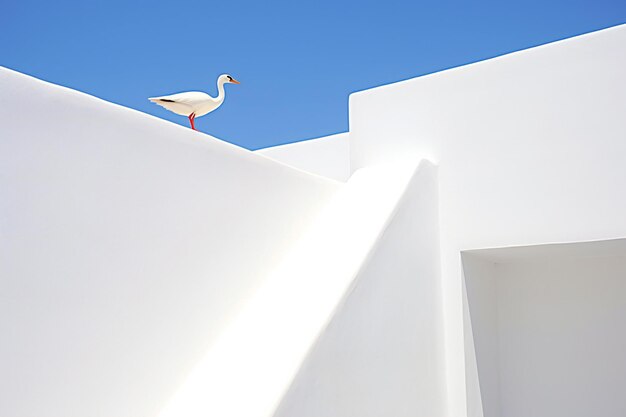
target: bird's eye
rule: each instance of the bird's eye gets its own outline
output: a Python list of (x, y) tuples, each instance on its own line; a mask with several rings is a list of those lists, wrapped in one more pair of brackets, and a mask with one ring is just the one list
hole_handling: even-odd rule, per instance
[(231, 76), (227, 76), (228, 79), (231, 80), (232, 80), (232, 77)]

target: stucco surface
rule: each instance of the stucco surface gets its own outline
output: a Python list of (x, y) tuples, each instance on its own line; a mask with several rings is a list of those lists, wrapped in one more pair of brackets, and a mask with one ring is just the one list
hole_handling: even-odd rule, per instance
[(617, 240), (490, 249), (463, 252), (464, 273), (471, 324), (465, 337), (471, 337), (475, 347), (480, 396), (485, 417), (509, 416), (516, 417), (532, 415), (561, 417), (599, 415), (616, 417), (623, 415), (626, 402), (618, 387), (626, 385), (626, 362), (622, 359), (626, 343), (626, 329), (623, 318), (626, 313), (626, 280), (626, 239)]
[(341, 186), (337, 182), (310, 175), (200, 133), (79, 93), (0, 68), (0, 237), (0, 393), (0, 416), (81, 416), (155, 416), (235, 315), (255, 293), (295, 240), (308, 228)]
[[(374, 417), (387, 415), (413, 417), (446, 416), (446, 395), (444, 375), (443, 322), (441, 305), (437, 215), (438, 209), (436, 167), (424, 162), (412, 175), (385, 227), (334, 313), (324, 331), (314, 343), (276, 413), (275, 417), (352, 416)], [(370, 198), (380, 199), (376, 194)]]
[[(532, 378), (556, 386), (554, 399), (577, 396), (564, 410), (581, 413), (596, 400), (610, 416), (623, 405), (612, 388), (623, 385), (624, 363), (618, 348), (624, 343), (621, 300), (625, 250), (616, 238), (626, 238), (626, 163), (626, 77), (626, 25), (616, 27), (474, 64), (353, 94), (350, 99), (350, 133), (253, 152), (120, 106), (0, 68), (0, 304), (0, 393), (0, 415), (14, 417), (235, 416), (239, 417), (368, 416), (481, 417), (531, 415), (533, 403), (556, 415), (556, 402), (525, 386)], [(579, 363), (593, 384), (586, 397), (577, 383), (585, 379), (567, 366), (585, 352), (614, 361), (601, 370), (590, 360)], [(572, 328), (579, 310), (592, 321), (579, 332)], [(551, 347), (545, 335), (562, 324), (566, 327)], [(579, 334), (590, 340), (558, 357)], [(571, 384), (558, 385), (558, 374), (571, 373)], [(582, 241), (605, 241), (594, 246), (567, 246)], [(500, 251), (511, 246), (526, 246), (515, 251)], [(588, 278), (597, 272), (599, 287)], [(592, 342), (603, 337), (613, 344)]]
[(258, 153), (305, 171), (344, 182), (351, 176), (350, 165), (350, 158), (349, 137), (348, 133), (335, 134), (335, 135), (267, 148), (256, 151)]
[(626, 177), (626, 118), (623, 113), (626, 106), (626, 24), (616, 27), (469, 65), (353, 94), (350, 99), (350, 129), (351, 169), (405, 157), (428, 158), (439, 165), (442, 272), (448, 360), (447, 375), (452, 416), (466, 415), (465, 357), (463, 331), (462, 277), (460, 251), (469, 249), (608, 239), (626, 236), (626, 194), (622, 192)]

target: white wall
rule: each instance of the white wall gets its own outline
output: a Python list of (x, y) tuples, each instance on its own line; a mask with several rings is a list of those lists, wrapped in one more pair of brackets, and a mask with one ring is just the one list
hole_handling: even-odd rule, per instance
[(351, 169), (406, 156), (427, 157), (439, 164), (442, 270), (447, 326), (448, 378), (452, 416), (466, 414), (466, 400), (460, 251), (465, 249), (626, 237), (626, 194), (621, 191), (626, 180), (625, 100), (626, 94), (626, 24), (614, 28), (447, 71), (353, 94), (350, 100)]
[[(351, 187), (295, 169), (199, 133), (74, 92), (0, 69), (0, 90), (12, 100), (0, 102), (0, 331), (10, 343), (0, 344), (0, 416), (154, 416), (179, 387), (190, 387), (191, 397), (178, 393), (166, 411), (178, 416), (177, 398), (199, 398), (207, 404), (205, 387), (188, 374), (216, 349), (229, 361), (218, 363), (228, 383), (212, 377), (213, 396), (206, 409), (234, 413), (251, 405), (262, 416), (278, 397), (324, 312), (299, 306), (304, 313), (314, 312), (304, 331), (299, 318), (248, 331), (234, 323), (257, 323), (268, 278), (303, 269), (300, 258), (313, 268), (342, 273), (362, 264), (322, 263), (317, 258), (285, 256), (303, 236), (331, 259), (330, 249), (342, 242), (347, 250), (367, 251), (372, 239), (358, 238), (356, 228), (328, 247), (332, 230), (317, 216)], [(323, 333), (277, 412), (282, 415), (441, 415), (439, 372), (446, 368), (448, 415), (456, 417), (482, 406), (487, 417), (496, 411), (495, 397), (503, 410), (519, 410), (516, 402), (539, 394), (523, 391), (515, 371), (482, 360), (498, 340), (491, 332), (493, 321), (481, 320), (471, 330), (475, 342), (475, 370), (466, 369), (461, 251), (480, 248), (626, 237), (626, 194), (620, 192), (626, 179), (626, 25), (492, 60), (351, 95), (349, 145), (344, 135), (266, 152), (299, 168), (337, 179), (347, 179), (350, 170), (428, 157), (439, 163), (439, 218), (437, 224), (426, 207), (423, 237), (413, 228), (420, 212), (419, 199), (398, 211), (359, 282)], [(437, 350), (438, 290), (431, 280), (410, 281), (410, 277), (433, 270), (437, 244), (430, 236), (439, 228), (445, 348)], [(341, 218), (368, 226), (389, 218), (356, 208)], [(523, 333), (527, 311), (514, 303), (505, 317), (519, 326), (510, 338)], [(621, 404), (592, 386), (591, 394), (608, 414)], [(416, 325), (412, 336), (382, 324), (404, 312), (407, 326)], [(299, 338), (263, 339), (263, 329), (300, 331)], [(405, 304), (408, 297), (378, 278), (396, 279), (422, 303)], [(614, 276), (624, 273), (619, 262), (600, 278), (620, 291)], [(372, 327), (400, 345), (383, 345), (361, 318), (372, 317)], [(368, 195), (373, 208), (395, 201), (386, 193)], [(541, 270), (512, 269), (505, 276), (546, 276)], [(498, 350), (498, 360), (506, 364), (526, 352)], [(539, 301), (548, 314), (548, 301), (520, 290), (523, 303)], [(426, 362), (443, 350), (447, 360), (445, 367)], [(346, 372), (332, 381), (335, 354)], [(471, 299), (491, 286), (467, 288), (470, 313)], [(245, 379), (248, 362), (268, 372), (254, 372), (254, 379)], [(387, 305), (377, 298), (381, 291), (403, 303)], [(296, 343), (287, 349), (271, 352), (275, 340)], [(416, 246), (432, 257), (399, 252)], [(472, 317), (491, 317), (489, 305)], [(270, 370), (273, 363), (286, 366), (278, 376)], [(607, 380), (608, 371), (593, 375), (592, 381)], [(233, 334), (260, 343), (244, 345)], [(408, 270), (387, 261), (400, 258)], [(608, 379), (619, 388), (621, 374)], [(253, 361), (265, 354), (277, 361)], [(613, 350), (593, 351), (612, 358)], [(616, 316), (596, 316), (616, 323)], [(265, 384), (265, 376), (273, 375), (273, 384)]]
[(485, 251), (472, 251), (463, 255), (468, 296), (485, 416), (522, 417), (532, 416), (577, 417), (596, 415), (614, 417), (623, 416), (626, 404), (622, 389), (626, 384), (626, 327), (624, 320), (626, 313), (626, 240), (562, 245), (543, 245), (530, 248), (513, 248)]
[(339, 183), (307, 174), (203, 134), (77, 92), (51, 85), (0, 67), (0, 142), (0, 376), (0, 416), (15, 417), (155, 416), (234, 316), (261, 285), (297, 238), (306, 232), (339, 188)]
[(475, 417), (500, 417), (499, 337), (497, 308), (498, 304), (496, 284), (495, 262), (466, 252), (463, 256), (463, 267), (465, 290), (464, 301), (467, 305), (464, 318), (465, 344), (466, 379), (467, 387), (468, 415)]
[[(366, 262), (361, 267), (351, 287), (313, 347), (276, 413), (276, 417), (352, 416), (369, 417), (390, 416), (405, 417), (434, 417), (446, 415), (442, 318), (437, 237), (437, 185), (435, 167), (423, 164), (415, 174)], [(382, 200), (379, 190), (370, 198)]]
[(302, 170), (344, 182), (348, 179), (351, 173), (350, 166), (350, 158), (349, 137), (349, 133), (341, 133), (321, 138), (314, 139), (283, 145), (262, 149), (256, 152)]
[[(418, 168), (413, 163), (401, 166), (366, 168), (355, 173), (320, 215), (311, 231), (294, 242), (290, 251), (239, 315), (233, 317), (228, 329), (199, 364), (161, 415), (161, 417), (218, 415), (224, 417), (269, 417), (289, 388), (304, 360), (319, 338), (329, 342), (330, 357), (320, 357), (312, 368), (301, 372), (296, 381), (319, 375), (326, 381), (337, 379), (326, 386), (306, 386), (303, 397), (296, 400), (297, 407), (303, 407), (296, 414), (330, 415), (329, 408), (342, 415), (351, 415), (364, 408), (363, 389), (355, 381), (367, 385), (369, 392), (367, 404), (375, 406), (367, 413), (398, 408), (408, 412), (429, 412), (443, 408), (441, 313), (439, 298), (430, 296), (439, 283), (436, 256), (436, 198), (435, 168), (424, 162)], [(340, 401), (319, 401), (319, 389), (342, 392)], [(345, 323), (346, 327), (338, 331), (326, 330), (328, 321)], [(371, 272), (373, 262), (378, 265), (376, 273)], [(336, 357), (344, 355), (352, 356), (344, 361)], [(411, 216), (413, 209), (423, 216)], [(390, 236), (389, 223), (396, 232)], [(362, 367), (363, 361), (370, 363), (367, 369)], [(295, 397), (287, 393), (288, 402)]]

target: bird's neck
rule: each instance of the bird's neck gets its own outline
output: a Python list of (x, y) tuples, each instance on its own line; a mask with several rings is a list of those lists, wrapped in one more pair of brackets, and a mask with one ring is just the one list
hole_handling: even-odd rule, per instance
[(221, 81), (218, 81), (217, 84), (218, 91), (218, 95), (216, 99), (218, 102), (222, 102), (224, 100), (225, 96), (225, 90), (224, 85), (225, 83)]

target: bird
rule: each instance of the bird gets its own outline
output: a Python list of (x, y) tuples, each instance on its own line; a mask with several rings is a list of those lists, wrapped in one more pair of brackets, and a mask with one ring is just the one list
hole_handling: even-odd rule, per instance
[(205, 115), (217, 109), (224, 102), (225, 94), (224, 85), (228, 83), (237, 84), (241, 83), (228, 74), (222, 74), (217, 79), (218, 97), (212, 97), (206, 93), (197, 91), (185, 92), (164, 96), (148, 98), (150, 101), (163, 107), (177, 114), (187, 116), (192, 129), (196, 131), (194, 121), (196, 117)]

